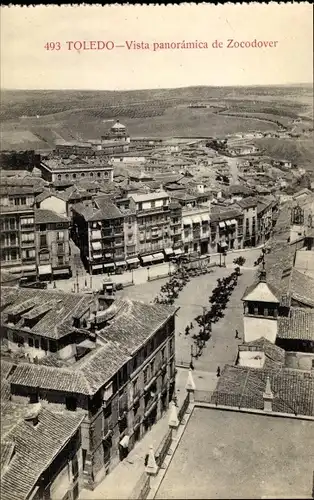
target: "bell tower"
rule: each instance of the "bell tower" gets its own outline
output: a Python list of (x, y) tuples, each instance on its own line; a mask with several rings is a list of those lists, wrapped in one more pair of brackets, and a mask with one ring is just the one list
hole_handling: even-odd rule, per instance
[(273, 343), (275, 343), (277, 334), (277, 322), (279, 306), (280, 303), (278, 291), (273, 287), (267, 283), (265, 265), (264, 255), (263, 254), (262, 267), (259, 277), (259, 281), (248, 287), (242, 298), (244, 309), (243, 317), (244, 327), (244, 342), (250, 342), (263, 337)]

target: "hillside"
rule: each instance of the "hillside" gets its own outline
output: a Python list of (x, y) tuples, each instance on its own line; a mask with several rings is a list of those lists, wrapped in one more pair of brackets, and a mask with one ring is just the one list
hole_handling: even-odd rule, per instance
[[(290, 87), (286, 86), (276, 87), (194, 87), (174, 89), (142, 90), (132, 91), (16, 91), (6, 90), (2, 92), (0, 116), (2, 120), (1, 135), (1, 149), (51, 149), (57, 140), (85, 140), (99, 137), (110, 125), (110, 120), (121, 119), (133, 136), (157, 136), (161, 137), (178, 136), (218, 136), (251, 130), (269, 130), (276, 129), (280, 123), (286, 124), (295, 117), (304, 116), (304, 120), (309, 120), (312, 102), (312, 88), (308, 86)], [(207, 108), (189, 108), (189, 103), (206, 103)]]

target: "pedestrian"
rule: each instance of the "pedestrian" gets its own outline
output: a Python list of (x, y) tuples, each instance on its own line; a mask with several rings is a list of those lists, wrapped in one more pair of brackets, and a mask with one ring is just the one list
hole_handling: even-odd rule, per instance
[(235, 338), (238, 339), (239, 339), (238, 329), (237, 331), (236, 329), (235, 334)]
[(218, 365), (217, 372), (217, 377), (220, 377), (221, 371), (219, 366)]
[(189, 333), (189, 326), (186, 326), (185, 331), (185, 335), (188, 335)]
[(190, 329), (194, 328), (193, 327), (193, 323), (191, 321), (190, 325)]
[(149, 456), (150, 455), (146, 454), (145, 459), (145, 467), (146, 467), (148, 463)]

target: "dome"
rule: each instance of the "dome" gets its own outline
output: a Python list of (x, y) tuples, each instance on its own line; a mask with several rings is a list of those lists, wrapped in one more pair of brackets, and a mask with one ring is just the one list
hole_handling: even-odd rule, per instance
[(110, 128), (113, 130), (125, 130), (125, 126), (118, 121), (120, 120), (117, 120), (115, 124)]

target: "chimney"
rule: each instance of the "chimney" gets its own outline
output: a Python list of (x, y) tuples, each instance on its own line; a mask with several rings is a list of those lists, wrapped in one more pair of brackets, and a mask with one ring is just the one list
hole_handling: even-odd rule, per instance
[(36, 427), (39, 422), (39, 415), (42, 408), (42, 407), (41, 403), (30, 404), (30, 408), (24, 417), (25, 422), (29, 423), (29, 425)]
[(270, 380), (269, 376), (267, 376), (265, 392), (263, 393), (264, 407), (264, 411), (271, 412), (272, 410), (272, 404), (274, 397), (274, 395), (271, 388)]
[(150, 446), (149, 453), (147, 459), (146, 469), (146, 473), (149, 475), (155, 476), (156, 475), (158, 471), (158, 467), (156, 463), (155, 456), (153, 448), (153, 446)]

